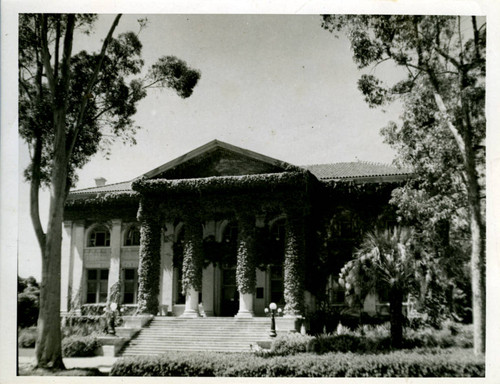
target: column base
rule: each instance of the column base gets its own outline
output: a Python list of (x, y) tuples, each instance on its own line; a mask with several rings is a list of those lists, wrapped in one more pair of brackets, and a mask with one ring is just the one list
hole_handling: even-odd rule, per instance
[(237, 314), (236, 313), (235, 318), (253, 318), (254, 316), (254, 315), (253, 311), (251, 311), (239, 310)]
[(201, 317), (198, 311), (190, 309), (186, 309), (180, 317), (183, 318), (196, 318)]

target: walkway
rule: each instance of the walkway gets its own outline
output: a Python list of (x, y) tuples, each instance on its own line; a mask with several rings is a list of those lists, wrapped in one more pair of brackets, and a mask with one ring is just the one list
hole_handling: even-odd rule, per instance
[[(65, 358), (62, 359), (67, 369), (80, 368), (98, 368), (101, 372), (105, 373), (109, 373), (114, 363), (117, 359), (117, 357), (97, 356), (93, 357)], [(18, 364), (35, 364), (34, 349), (28, 349), (20, 348), (18, 356)]]

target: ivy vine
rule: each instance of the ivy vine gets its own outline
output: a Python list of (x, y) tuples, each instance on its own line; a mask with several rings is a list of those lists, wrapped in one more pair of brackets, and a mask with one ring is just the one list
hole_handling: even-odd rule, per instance
[(182, 275), (182, 284), (183, 294), (187, 294), (189, 288), (193, 288), (196, 291), (201, 291), (202, 285), (203, 260), (202, 237), (202, 225), (199, 223), (190, 220), (185, 223), (186, 228), (185, 231), (185, 240), (183, 252)]
[(255, 233), (254, 226), (255, 218), (252, 216), (243, 216), (238, 221), (239, 226), (238, 231), (238, 246), (237, 255), (236, 278), (238, 291), (243, 294), (255, 293), (256, 277), (256, 270), (254, 240)]
[(304, 230), (302, 221), (288, 218), (286, 222), (285, 250), (284, 271), (284, 298), (286, 304), (284, 310), (286, 314), (295, 316), (303, 314), (304, 304), (304, 253), (305, 249), (304, 242)]
[(157, 204), (154, 200), (143, 198), (141, 201), (138, 214), (138, 219), (141, 223), (141, 242), (139, 252), (139, 263), (138, 276), (139, 280), (138, 301), (138, 313), (146, 313), (156, 315), (158, 311), (158, 301), (160, 274), (161, 225), (160, 224), (160, 216)]

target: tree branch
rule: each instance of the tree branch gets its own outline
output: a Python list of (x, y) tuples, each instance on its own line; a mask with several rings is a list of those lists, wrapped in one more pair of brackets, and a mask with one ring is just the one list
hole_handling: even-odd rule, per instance
[(61, 74), (60, 95), (66, 99), (67, 94), (68, 92), (71, 74), (70, 67), (71, 63), (70, 62), (72, 50), (73, 34), (75, 23), (75, 14), (68, 14), (67, 19), (67, 23), (63, 46), (63, 54), (61, 66)]
[(41, 173), (40, 170), (42, 154), (42, 142), (41, 133), (37, 132), (35, 140), (35, 145), (32, 163), (31, 173), (30, 196), (30, 215), (34, 227), (35, 233), (41, 249), (45, 249), (45, 242), (46, 236), (43, 230), (39, 214), (39, 194)]
[(435, 88), (433, 94), (438, 108), (441, 113), (443, 118), (446, 123), (448, 128), (454, 137), (464, 161), (465, 161), (465, 144), (463, 139), (454, 125), (451, 120), (450, 116), (441, 96), (438, 90), (434, 87)]
[(477, 21), (475, 16), (473, 16), (471, 17), (472, 21), (474, 36), (474, 48), (475, 52), (476, 60), (481, 60), (481, 58), (479, 50), (479, 31), (477, 27)]
[(50, 89), (54, 98), (56, 94), (56, 85), (53, 70), (50, 61), (50, 53), (48, 48), (47, 33), (47, 16), (44, 14), (41, 15), (42, 20), (41, 24), (42, 24), (40, 40), (41, 44), (41, 53), (43, 66), (44, 66)]
[(102, 66), (104, 59), (106, 51), (110, 42), (111, 42), (112, 36), (121, 18), (122, 14), (118, 14), (115, 18), (113, 23), (103, 43), (100, 54), (99, 60), (94, 70), (92, 77), (89, 82), (84, 93), (82, 100), (79, 107), (79, 112), (77, 120), (73, 128), (70, 132), (70, 143), (67, 149), (67, 153), (69, 159), (70, 157), (76, 142), (78, 136), (81, 129), (83, 119), (91, 92), (96, 82)]
[(56, 80), (58, 78), (59, 64), (59, 46), (60, 42), (61, 26), (60, 15), (56, 15), (56, 32), (55, 47), (54, 68), (54, 76)]

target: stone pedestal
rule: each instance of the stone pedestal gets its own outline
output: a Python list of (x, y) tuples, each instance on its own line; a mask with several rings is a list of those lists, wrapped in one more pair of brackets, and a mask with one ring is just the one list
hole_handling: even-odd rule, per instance
[(188, 291), (186, 295), (186, 300), (184, 313), (180, 316), (183, 317), (187, 317), (191, 318), (200, 317), (199, 310), (198, 311), (199, 303), (199, 293), (191, 287)]
[(250, 293), (245, 294), (241, 293), (239, 295), (239, 310), (235, 317), (238, 318), (250, 318), (254, 316), (253, 309), (253, 294), (248, 294)]

